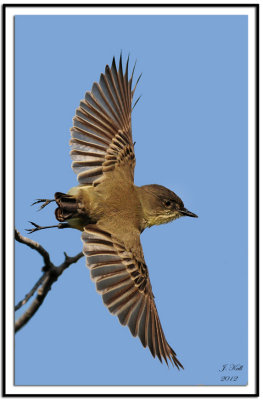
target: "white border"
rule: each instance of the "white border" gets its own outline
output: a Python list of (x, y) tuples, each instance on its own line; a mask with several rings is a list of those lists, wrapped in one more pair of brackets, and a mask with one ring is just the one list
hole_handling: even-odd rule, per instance
[[(6, 393), (16, 395), (22, 394), (26, 395), (31, 394), (70, 394), (74, 395), (81, 394), (162, 394), (223, 394), (227, 395), (236, 394), (255, 394), (255, 305), (254, 301), (255, 285), (255, 174), (254, 166), (255, 154), (255, 64), (255, 8), (214, 7), (200, 8), (195, 7), (165, 8), (89, 8), (84, 7), (72, 8), (47, 8), (41, 7), (23, 8), (19, 7), (6, 8), (6, 156), (6, 169), (7, 173), (6, 180), (6, 219), (8, 223), (6, 227), (6, 253), (7, 257), (6, 270)], [(248, 198), (249, 210), (249, 221), (248, 228), (249, 244), (249, 333), (248, 386), (242, 386), (14, 386), (14, 359), (13, 312), (14, 302), (13, 283), (14, 279), (12, 265), (14, 265), (13, 236), (13, 201), (14, 197), (13, 184), (14, 162), (13, 158), (14, 136), (14, 21), (14, 15), (26, 15), (32, 15), (90, 15), (94, 14), (99, 15), (125, 15), (129, 14), (136, 15), (212, 15), (216, 14), (225, 15), (248, 15), (248, 26), (249, 48), (248, 61), (249, 81), (248, 85), (249, 119), (249, 143), (248, 150), (249, 172)]]

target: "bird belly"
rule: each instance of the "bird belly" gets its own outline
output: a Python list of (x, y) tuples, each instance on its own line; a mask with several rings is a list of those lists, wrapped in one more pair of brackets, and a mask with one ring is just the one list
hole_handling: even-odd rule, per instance
[(119, 232), (121, 235), (123, 231), (130, 230), (132, 226), (140, 230), (142, 215), (141, 204), (133, 183), (129, 181), (120, 179), (116, 173), (113, 177), (102, 184), (98, 185), (94, 193), (94, 201), (96, 195), (96, 207), (92, 207), (98, 221), (112, 228), (112, 232)]
[(81, 230), (79, 231), (83, 231), (85, 226), (86, 224), (87, 226), (87, 221), (84, 219), (80, 217), (74, 217), (67, 220), (67, 222), (71, 228)]

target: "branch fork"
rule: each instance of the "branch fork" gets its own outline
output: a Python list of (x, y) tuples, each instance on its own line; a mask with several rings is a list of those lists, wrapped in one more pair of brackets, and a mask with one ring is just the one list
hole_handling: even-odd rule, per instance
[(22, 236), (15, 228), (15, 240), (26, 245), (35, 250), (42, 256), (44, 261), (44, 265), (42, 269), (43, 274), (38, 280), (29, 292), (25, 295), (24, 299), (19, 302), (15, 307), (15, 311), (16, 311), (26, 304), (29, 300), (35, 293), (37, 290), (37, 295), (31, 304), (23, 314), (16, 320), (15, 325), (15, 332), (21, 329), (33, 316), (37, 311), (45, 299), (53, 284), (62, 274), (68, 267), (75, 263), (84, 256), (82, 252), (73, 257), (68, 256), (66, 252), (64, 252), (64, 261), (60, 266), (56, 266), (51, 262), (49, 253), (38, 243), (29, 238)]

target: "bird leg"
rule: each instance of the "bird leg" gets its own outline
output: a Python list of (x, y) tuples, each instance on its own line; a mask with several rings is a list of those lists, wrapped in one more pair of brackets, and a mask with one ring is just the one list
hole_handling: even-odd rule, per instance
[(36, 223), (29, 221), (35, 228), (28, 229), (24, 229), (30, 234), (37, 231), (50, 228), (55, 228), (55, 227), (59, 229), (69, 228), (71, 226), (67, 223), (59, 223), (58, 225), (46, 226), (43, 227), (36, 224)]
[(43, 204), (42, 204), (38, 210), (39, 211), (45, 207), (50, 203), (56, 201), (55, 199), (38, 199), (33, 203), (31, 204), (34, 205), (40, 203), (45, 203)]

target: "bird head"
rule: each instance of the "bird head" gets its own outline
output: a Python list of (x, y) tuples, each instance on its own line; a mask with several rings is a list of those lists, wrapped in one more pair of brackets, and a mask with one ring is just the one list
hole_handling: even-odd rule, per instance
[(160, 185), (154, 185), (146, 185), (141, 187), (141, 192), (140, 196), (143, 210), (145, 217), (146, 222), (146, 226), (149, 227), (153, 225), (157, 225), (170, 222), (183, 216), (193, 217), (197, 218), (198, 216), (185, 208), (182, 200), (175, 193), (168, 189)]

